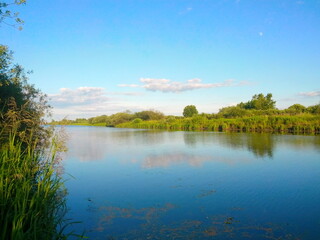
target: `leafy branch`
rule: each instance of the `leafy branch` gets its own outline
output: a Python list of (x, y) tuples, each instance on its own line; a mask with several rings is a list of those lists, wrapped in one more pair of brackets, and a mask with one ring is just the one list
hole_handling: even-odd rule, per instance
[(0, 2), (0, 24), (2, 23), (8, 26), (9, 26), (19, 29), (17, 30), (22, 30), (22, 26), (24, 23), (24, 22), (19, 16), (19, 14), (21, 13), (10, 10), (9, 9), (9, 8), (15, 5), (21, 5), (26, 4), (26, 0), (16, 0), (13, 2), (8, 3), (6, 2)]

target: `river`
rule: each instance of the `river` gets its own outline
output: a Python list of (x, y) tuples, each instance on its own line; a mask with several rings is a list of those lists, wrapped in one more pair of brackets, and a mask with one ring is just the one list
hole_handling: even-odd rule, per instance
[(68, 191), (67, 202), (69, 210), (67, 217), (81, 222), (68, 228), (80, 234), (83, 230), (90, 239), (112, 239), (116, 240), (159, 239), (167, 240), (206, 239), (278, 239), (311, 240), (320, 239), (320, 136), (315, 136), (203, 132), (174, 132), (75, 126), (65, 127), (68, 134), (68, 153), (64, 160), (64, 177)]

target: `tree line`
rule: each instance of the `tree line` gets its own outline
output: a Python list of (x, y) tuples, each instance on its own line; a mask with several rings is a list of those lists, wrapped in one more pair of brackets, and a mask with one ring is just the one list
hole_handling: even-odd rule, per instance
[(143, 128), (178, 130), (226, 131), (236, 131), (283, 132), (295, 132), (308, 133), (320, 131), (320, 104), (307, 107), (300, 104), (294, 104), (287, 108), (282, 110), (276, 108), (276, 102), (272, 98), (271, 92), (266, 95), (261, 93), (253, 96), (252, 99), (246, 102), (241, 102), (234, 106), (225, 107), (220, 109), (218, 113), (199, 113), (195, 105), (187, 105), (182, 112), (182, 116), (166, 116), (161, 112), (153, 110), (148, 110), (134, 113), (127, 111), (114, 114), (109, 116), (103, 115), (86, 119), (80, 118), (73, 120), (52, 121), (51, 124), (76, 125), (88, 125), (114, 127)]

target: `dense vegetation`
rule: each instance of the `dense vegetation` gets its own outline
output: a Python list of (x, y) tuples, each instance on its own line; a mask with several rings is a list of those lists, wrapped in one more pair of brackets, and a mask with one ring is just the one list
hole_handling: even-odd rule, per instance
[(0, 197), (0, 222), (1, 226), (0, 239), (64, 239), (65, 237), (62, 231), (63, 219), (65, 211), (65, 190), (60, 176), (56, 173), (57, 159), (55, 154), (57, 149), (54, 142), (49, 151), (45, 151), (36, 147), (37, 142), (30, 142), (30, 144), (23, 146), (21, 141), (16, 139), (18, 131), (11, 131), (8, 143), (1, 146), (0, 161), (0, 176), (1, 180)]
[[(50, 107), (46, 100), (46, 96), (33, 86), (29, 84), (27, 75), (22, 67), (12, 62), (13, 58), (12, 53), (6, 46), (0, 44), (0, 224), (1, 228), (0, 239), (26, 240), (31, 239), (66, 239), (70, 234), (65, 234), (64, 229), (68, 224), (63, 217), (66, 210), (65, 199), (66, 193), (60, 173), (59, 154), (64, 148), (63, 143), (55, 133), (52, 128), (44, 127), (44, 117), (49, 115)], [(18, 13), (9, 11), (10, 6), (24, 4), (26, 0), (18, 0), (11, 3), (0, 2), (0, 23), (13, 27), (20, 28), (23, 21), (18, 17)]]
[(62, 179), (59, 173), (59, 153), (63, 148), (62, 141), (58, 140), (52, 129), (43, 127), (44, 117), (48, 112), (50, 108), (41, 92), (27, 82), (27, 77), (21, 66), (12, 63), (12, 54), (6, 46), (0, 45), (0, 214), (0, 224), (1, 228), (0, 239), (66, 239), (66, 235), (63, 231), (65, 223), (63, 217), (66, 209), (65, 204), (65, 190)]
[(320, 133), (320, 104), (307, 107), (300, 104), (295, 104), (283, 110), (276, 109), (275, 105), (276, 103), (272, 98), (270, 93), (265, 96), (261, 94), (254, 95), (250, 101), (244, 103), (242, 102), (237, 105), (223, 108), (217, 113), (208, 114), (204, 113), (199, 114), (195, 106), (190, 104), (183, 109), (183, 117), (177, 116), (165, 116), (161, 113), (153, 110), (132, 113), (129, 111), (114, 114), (109, 116), (104, 115), (87, 119), (83, 119), (69, 120), (65, 119), (61, 121), (52, 121), (52, 124), (77, 125), (114, 126), (114, 127), (155, 129), (178, 130), (218, 131), (233, 131), (256, 132), (281, 132), (304, 133)]
[(189, 105), (185, 107), (183, 111), (183, 116), (186, 117), (192, 117), (193, 115), (197, 115), (198, 113), (198, 109), (197, 111), (196, 106), (192, 105)]

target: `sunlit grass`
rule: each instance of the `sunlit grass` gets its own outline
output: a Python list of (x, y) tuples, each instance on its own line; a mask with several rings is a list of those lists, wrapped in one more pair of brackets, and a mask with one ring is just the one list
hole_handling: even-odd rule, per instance
[(299, 116), (258, 116), (238, 118), (228, 119), (224, 118), (210, 119), (199, 115), (191, 118), (186, 118), (168, 119), (148, 121), (132, 121), (117, 125), (117, 127), (128, 128), (160, 129), (173, 130), (183, 130), (188, 131), (192, 130), (201, 131), (218, 131), (222, 132), (227, 131), (252, 132), (275, 132), (298, 133), (320, 133), (320, 115), (311, 116), (313, 115)]
[(66, 211), (66, 191), (61, 176), (57, 173), (56, 150), (56, 144), (54, 138), (49, 150), (38, 149), (35, 143), (25, 146), (20, 142), (13, 131), (8, 137), (8, 141), (0, 146), (0, 224), (1, 228), (0, 235), (0, 239), (12, 239), (16, 240), (37, 239), (66, 239), (71, 234), (65, 234), (64, 230), (68, 223), (63, 219)]

